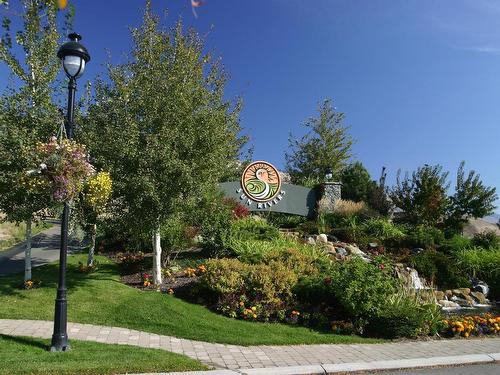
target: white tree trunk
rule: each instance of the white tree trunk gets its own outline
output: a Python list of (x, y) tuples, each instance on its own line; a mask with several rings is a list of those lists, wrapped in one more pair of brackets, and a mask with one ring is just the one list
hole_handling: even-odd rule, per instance
[(87, 263), (87, 266), (91, 267), (94, 263), (94, 257), (96, 241), (97, 225), (95, 224), (93, 224), (91, 228), (91, 245), (89, 251)]
[(32, 278), (31, 256), (32, 238), (32, 221), (33, 220), (29, 219), (26, 222), (26, 236), (25, 257), (25, 274), (24, 279), (25, 281), (33, 279)]
[(161, 256), (162, 254), (161, 243), (161, 239), (160, 228), (158, 227), (154, 234), (153, 239), (153, 281), (152, 281), (154, 285), (160, 285), (162, 282)]

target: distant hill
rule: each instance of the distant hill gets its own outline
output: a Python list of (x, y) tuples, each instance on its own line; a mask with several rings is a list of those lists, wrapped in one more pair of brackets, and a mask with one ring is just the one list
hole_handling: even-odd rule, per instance
[(500, 217), (496, 214), (496, 221), (494, 216), (493, 219), (495, 221), (489, 221), (485, 218), (481, 219), (471, 219), (468, 224), (464, 227), (463, 234), (468, 237), (472, 237), (475, 234), (480, 233), (486, 231), (491, 231), (495, 232), (500, 236), (500, 229), (497, 224)]
[(486, 221), (490, 223), (496, 224), (499, 223), (500, 219), (500, 214), (495, 213), (489, 216), (484, 217), (482, 220)]

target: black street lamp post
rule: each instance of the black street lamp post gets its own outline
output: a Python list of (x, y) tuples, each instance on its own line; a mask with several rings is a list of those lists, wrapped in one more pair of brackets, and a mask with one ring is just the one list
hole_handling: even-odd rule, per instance
[[(70, 348), (67, 332), (67, 300), (66, 277), (66, 268), (70, 207), (69, 202), (65, 202), (64, 207), (61, 228), (60, 259), (58, 288), (55, 304), (54, 329), (50, 351), (56, 352), (65, 351)], [(65, 124), (65, 128), (68, 139), (72, 139), (72, 132), (74, 117), (74, 110), (76, 86), (76, 79), (80, 77), (84, 71), (86, 63), (90, 60), (90, 56), (87, 50), (83, 45), (79, 43), (81, 36), (75, 33), (69, 34), (70, 41), (62, 45), (56, 55), (62, 60), (64, 70), (69, 79), (68, 90), (68, 99), (67, 116)]]

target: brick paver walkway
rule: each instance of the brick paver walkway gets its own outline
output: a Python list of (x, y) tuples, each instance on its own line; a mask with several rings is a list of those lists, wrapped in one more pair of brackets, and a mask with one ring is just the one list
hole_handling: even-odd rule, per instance
[[(273, 367), (319, 365), (324, 364), (359, 363), (405, 359), (457, 356), (480, 354), (500, 353), (500, 338), (457, 340), (442, 340), (395, 342), (379, 344), (336, 344), (277, 346), (240, 346), (202, 342), (114, 327), (97, 326), (88, 324), (68, 323), (68, 333), (70, 339), (99, 342), (111, 344), (123, 344), (151, 348), (157, 348), (185, 355), (199, 360), (204, 363), (218, 368), (241, 369)], [(27, 336), (43, 338), (51, 338), (54, 323), (47, 321), (39, 321), (0, 319), (0, 334), (19, 336)]]

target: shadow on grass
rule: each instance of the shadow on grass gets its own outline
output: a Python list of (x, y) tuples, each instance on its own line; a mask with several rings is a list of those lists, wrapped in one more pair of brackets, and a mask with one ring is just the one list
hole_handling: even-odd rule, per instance
[[(78, 265), (69, 263), (67, 266), (67, 273), (66, 273), (68, 289), (76, 289), (86, 287), (92, 280), (105, 280), (120, 283), (114, 276), (117, 272), (115, 264), (100, 264), (97, 271), (89, 273), (84, 273), (80, 271)], [(54, 290), (57, 288), (59, 267), (58, 262), (34, 268), (33, 271), (33, 280), (42, 282), (36, 289), (50, 289)], [(30, 298), (23, 289), (24, 273), (22, 272), (16, 274), (0, 277), (0, 295), (14, 296), (20, 299)]]
[(7, 345), (10, 343), (15, 343), (20, 344), (24, 346), (29, 346), (39, 348), (45, 350), (45, 351), (49, 349), (49, 346), (42, 343), (34, 339), (26, 338), (15, 336), (11, 336), (0, 334), (0, 339), (2, 339), (5, 343), (3, 344)]

